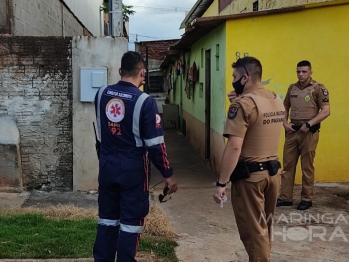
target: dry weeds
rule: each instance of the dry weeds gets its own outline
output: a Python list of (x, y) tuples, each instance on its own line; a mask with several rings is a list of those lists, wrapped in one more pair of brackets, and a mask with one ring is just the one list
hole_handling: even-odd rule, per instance
[(172, 239), (176, 238), (178, 236), (177, 234), (170, 223), (169, 217), (166, 214), (159, 206), (158, 204), (152, 204), (148, 215), (145, 220), (145, 224), (143, 233), (146, 235), (156, 236), (160, 237), (164, 237)]
[(98, 219), (97, 211), (92, 209), (86, 209), (74, 206), (75, 205), (62, 205), (60, 204), (56, 206), (52, 206), (44, 208), (36, 208), (32, 207), (24, 208), (2, 209), (0, 209), (0, 215), (5, 215), (28, 214), (41, 214), (46, 217), (49, 218), (61, 219), (61, 218), (74, 220), (87, 219), (87, 218), (94, 219)]
[[(43, 208), (36, 208), (32, 207), (24, 208), (0, 209), (0, 215), (11, 215), (28, 213), (33, 214), (41, 214), (47, 218), (56, 219), (63, 219), (77, 220), (84, 219), (97, 219), (98, 217), (97, 210), (80, 208), (73, 205), (59, 205)], [(170, 223), (169, 219), (165, 212), (156, 204), (152, 204), (148, 215), (145, 220), (145, 224), (143, 233), (144, 235), (162, 237), (173, 239), (177, 237), (177, 235)]]

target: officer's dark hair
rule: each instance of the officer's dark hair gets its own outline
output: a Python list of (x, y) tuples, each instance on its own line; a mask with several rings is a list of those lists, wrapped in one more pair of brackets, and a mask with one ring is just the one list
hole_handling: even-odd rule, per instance
[(248, 56), (247, 56), (243, 58), (240, 58), (235, 62), (232, 64), (232, 67), (238, 71), (242, 76), (242, 74), (246, 74), (249, 76), (253, 79), (261, 80), (262, 78), (262, 66), (260, 62), (257, 58)]
[(123, 54), (121, 61), (121, 76), (124, 77), (136, 77), (140, 70), (146, 67), (145, 66), (144, 60), (141, 54), (137, 52), (131, 51), (129, 51)]
[(305, 66), (309, 67), (310, 70), (311, 68), (311, 63), (310, 62), (306, 60), (304, 60), (300, 61), (297, 65), (297, 67), (305, 67)]

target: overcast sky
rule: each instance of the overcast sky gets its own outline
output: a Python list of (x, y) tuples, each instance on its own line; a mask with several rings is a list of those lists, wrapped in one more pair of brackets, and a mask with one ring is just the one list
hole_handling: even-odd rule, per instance
[(185, 17), (185, 11), (189, 12), (196, 2), (196, 0), (168, 0), (164, 1), (154, 0), (123, 0), (123, 5), (133, 5), (133, 10), (137, 12), (129, 18), (129, 24), (130, 34), (129, 43), (129, 49), (134, 51), (134, 43), (136, 40), (136, 34), (138, 41), (147, 41), (169, 39), (179, 39), (184, 32), (184, 30), (179, 30), (180, 25)]

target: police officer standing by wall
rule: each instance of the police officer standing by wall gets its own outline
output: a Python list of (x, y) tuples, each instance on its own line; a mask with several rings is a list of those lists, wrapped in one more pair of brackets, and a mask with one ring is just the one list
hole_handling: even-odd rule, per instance
[(280, 196), (277, 202), (277, 206), (292, 206), (293, 202), (293, 190), (297, 163), (300, 155), (301, 160), (302, 176), (302, 182), (301, 201), (297, 207), (298, 210), (306, 210), (312, 206), (312, 202), (314, 182), (314, 164), (315, 152), (319, 138), (320, 123), (330, 115), (329, 95), (328, 91), (322, 84), (317, 82), (311, 78), (312, 72), (311, 63), (308, 61), (302, 61), (297, 64), (297, 76), (299, 81), (289, 86), (284, 102), (286, 112), (284, 120), (284, 126), (286, 134), (283, 156), (283, 167)]
[(249, 256), (249, 261), (259, 261), (263, 262), (270, 261), (271, 233), (272, 217), (274, 213), (280, 184), (280, 175), (279, 171), (280, 165), (277, 155), (284, 114), (284, 107), (281, 99), (274, 93), (264, 88), (261, 82), (262, 68), (260, 61), (253, 57), (244, 57), (233, 64), (233, 86), (238, 97), (233, 100), (229, 109), (223, 136), (229, 139), (224, 150), (221, 169), (213, 199), (219, 204), (225, 195), (225, 187), (228, 182), (232, 181), (232, 190), (231, 195), (233, 208), (237, 225), (241, 239)]
[(176, 181), (172, 177), (173, 171), (168, 162), (164, 140), (163, 131), (155, 100), (138, 89), (144, 82), (146, 71), (142, 56), (136, 52), (129, 51), (122, 56), (120, 72), (121, 80), (116, 84), (104, 87), (97, 92), (95, 100), (98, 131), (100, 139), (99, 172), (99, 194), (98, 198), (99, 210), (99, 217), (96, 238), (93, 251), (95, 261), (115, 261), (115, 256), (117, 251), (117, 262), (134, 262), (136, 255), (145, 217), (149, 210), (149, 199), (146, 152), (149, 158), (165, 179), (165, 186), (170, 194), (177, 191)]

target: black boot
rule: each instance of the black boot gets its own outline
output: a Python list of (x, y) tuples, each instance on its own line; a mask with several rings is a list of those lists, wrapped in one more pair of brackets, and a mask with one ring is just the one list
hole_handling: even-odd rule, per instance
[(286, 201), (283, 200), (278, 198), (277, 201), (276, 207), (285, 206), (292, 206), (293, 204), (292, 202)]
[(302, 200), (297, 207), (298, 210), (305, 210), (309, 209), (312, 205), (312, 202), (308, 201)]

